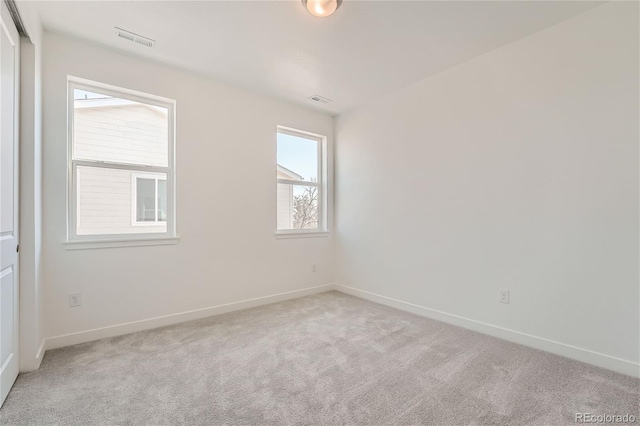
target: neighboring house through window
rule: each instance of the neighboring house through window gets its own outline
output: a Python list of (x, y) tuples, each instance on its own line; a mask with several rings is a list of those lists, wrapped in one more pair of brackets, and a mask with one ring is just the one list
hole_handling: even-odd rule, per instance
[[(294, 206), (293, 185), (284, 183), (278, 183), (278, 188), (277, 201), (278, 205), (277, 224), (277, 229), (294, 229)], [(293, 180), (298, 181), (302, 181), (303, 177), (288, 169), (278, 164), (277, 167), (277, 179), (280, 181)]]
[(70, 173), (69, 180), (69, 240), (102, 240), (148, 238), (163, 238), (175, 236), (174, 145), (174, 101), (82, 80), (70, 79), (69, 84)]
[(155, 225), (164, 223), (167, 219), (166, 210), (166, 177), (163, 175), (158, 175), (133, 173), (132, 202), (133, 207), (132, 225)]

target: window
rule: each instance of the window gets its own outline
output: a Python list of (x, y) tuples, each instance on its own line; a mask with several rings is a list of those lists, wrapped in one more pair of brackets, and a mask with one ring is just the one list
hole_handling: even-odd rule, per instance
[(292, 234), (326, 232), (326, 137), (283, 127), (279, 127), (277, 135), (277, 231), (281, 234)]
[(166, 179), (163, 175), (143, 174), (135, 174), (133, 181), (132, 196), (133, 214), (133, 225), (156, 225), (166, 223), (167, 218), (166, 211)]
[(164, 239), (175, 236), (174, 145), (174, 101), (79, 79), (69, 79), (69, 225), (68, 240), (73, 241), (99, 241)]

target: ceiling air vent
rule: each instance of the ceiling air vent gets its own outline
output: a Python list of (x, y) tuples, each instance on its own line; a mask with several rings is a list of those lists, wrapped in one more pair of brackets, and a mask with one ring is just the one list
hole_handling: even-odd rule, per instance
[(115, 27), (116, 35), (121, 38), (149, 47), (154, 47), (155, 40), (145, 37), (117, 27)]
[(315, 94), (307, 98), (313, 101), (325, 104), (332, 102), (332, 100), (321, 96), (316, 94)]

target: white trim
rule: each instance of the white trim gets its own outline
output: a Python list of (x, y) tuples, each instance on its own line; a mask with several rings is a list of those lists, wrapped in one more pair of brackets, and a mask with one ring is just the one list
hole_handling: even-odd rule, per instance
[(81, 90), (91, 91), (97, 89), (100, 94), (105, 94), (110, 96), (122, 98), (123, 93), (125, 95), (123, 99), (141, 103), (145, 103), (165, 108), (167, 104), (175, 104), (175, 100), (161, 96), (145, 93), (139, 91), (121, 87), (95, 81), (74, 76), (68, 75), (67, 80), (72, 83)]
[(34, 357), (28, 356), (22, 356), (25, 354), (21, 354), (19, 369), (19, 373), (24, 373), (34, 371), (39, 369), (42, 362), (45, 350), (46, 339), (42, 339), (41, 343)]
[(144, 173), (168, 174), (168, 167), (154, 166), (119, 163), (115, 163), (103, 161), (81, 160), (72, 160), (75, 166), (100, 168), (115, 169)]
[(319, 187), (322, 185), (318, 182), (314, 182), (301, 180), (294, 180), (281, 178), (277, 178), (277, 182), (278, 184), (282, 184), (304, 186), (310, 186)]
[(316, 139), (320, 141), (326, 137), (322, 135), (286, 126), (278, 125), (277, 128), (279, 133), (283, 133), (289, 135), (289, 136), (300, 137), (308, 139)]
[[(168, 221), (158, 221), (158, 181), (166, 181), (166, 173), (147, 173), (137, 171), (139, 172), (132, 172), (131, 177), (131, 212), (132, 226), (136, 227), (141, 226), (156, 226), (165, 224)], [(155, 188), (155, 221), (137, 221), (137, 183), (138, 179), (143, 179), (154, 180)]]
[(155, 238), (141, 238), (137, 236), (141, 234), (132, 234), (136, 238), (110, 239), (78, 240), (68, 241), (64, 241), (61, 243), (66, 250), (100, 249), (112, 248), (129, 247), (153, 246), (162, 245), (173, 245), (178, 244), (180, 237), (167, 237), (163, 236)]
[(47, 339), (42, 339), (42, 341), (36, 354), (37, 365), (36, 369), (39, 368), (39, 367), (41, 363), (45, 352), (46, 340)]
[(320, 230), (329, 232), (329, 209), (328, 211), (329, 199), (329, 169), (328, 139), (325, 135), (319, 145), (319, 155), (322, 160), (319, 164), (319, 172), (322, 176), (322, 182), (321, 180), (319, 203), (318, 208), (321, 213), (321, 218), (319, 218), (320, 222), (318, 224)]
[(103, 108), (116, 108), (122, 106), (127, 106), (134, 105), (146, 108), (165, 117), (169, 114), (164, 112), (167, 108), (162, 107), (120, 98), (100, 98), (94, 99), (90, 98), (85, 100), (79, 99), (74, 99), (74, 109)]
[(275, 237), (278, 239), (303, 238), (325, 237), (329, 237), (329, 232), (325, 231), (312, 231), (298, 230), (290, 231), (279, 231), (275, 233)]
[(74, 109), (95, 108), (105, 107), (110, 106), (122, 106), (139, 105), (141, 103), (125, 99), (119, 98), (107, 97), (109, 98), (100, 98), (78, 99), (74, 99)]
[[(276, 178), (276, 184), (283, 184), (303, 186), (314, 186), (318, 188), (317, 211), (317, 228), (313, 229), (311, 233), (320, 234), (328, 233), (328, 183), (328, 147), (327, 149), (328, 140), (326, 136), (300, 130), (284, 126), (277, 125), (277, 134), (282, 134), (315, 141), (317, 144), (317, 182), (306, 181), (302, 180), (298, 181), (288, 179)], [(277, 224), (277, 209), (276, 211), (276, 236), (294, 234), (306, 234), (310, 233), (309, 231), (293, 229), (278, 229)], [(276, 162), (276, 167), (283, 167)], [(277, 152), (277, 139), (276, 141), (276, 154)]]
[(478, 332), (526, 346), (621, 373), (635, 377), (640, 377), (640, 363), (622, 359), (571, 345), (532, 335), (448, 313), (428, 308), (415, 304), (384, 296), (359, 289), (335, 283), (335, 289), (341, 292), (384, 305)]
[(22, 358), (19, 368), (19, 373), (25, 373), (38, 370), (42, 362), (45, 351), (46, 339), (42, 339), (41, 343), (36, 353), (35, 357), (26, 359)]
[(329, 291), (334, 289), (332, 284), (324, 285), (286, 292), (235, 302), (164, 316), (94, 329), (85, 331), (57, 336), (46, 339), (46, 350), (88, 342), (105, 338), (123, 335), (207, 317), (269, 304)]
[[(77, 198), (77, 166), (124, 169), (141, 172), (154, 172), (166, 174), (167, 190), (166, 200), (167, 208), (167, 227), (166, 232), (157, 234), (167, 240), (176, 240), (176, 225), (177, 221), (175, 197), (176, 179), (175, 175), (176, 157), (175, 147), (176, 139), (175, 121), (176, 117), (176, 101), (170, 99), (71, 76), (67, 76), (67, 113), (68, 117), (67, 124), (67, 240), (62, 244), (69, 244), (77, 242), (87, 243), (85, 248), (98, 248), (99, 241), (104, 241), (104, 247), (117, 247), (147, 245), (151, 244), (139, 244), (139, 241), (146, 240), (144, 232), (128, 234), (86, 235), (77, 235), (77, 224), (79, 204)], [(168, 130), (168, 163), (166, 167), (114, 163), (99, 161), (78, 160), (73, 158), (74, 128), (74, 89), (90, 91), (120, 98), (126, 100), (163, 108), (167, 110)], [(125, 240), (134, 240), (135, 244), (113, 245), (115, 241)]]

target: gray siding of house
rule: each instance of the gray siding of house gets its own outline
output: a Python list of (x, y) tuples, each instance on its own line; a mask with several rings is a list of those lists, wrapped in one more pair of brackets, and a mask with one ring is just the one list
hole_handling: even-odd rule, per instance
[(293, 229), (293, 186), (285, 184), (277, 184), (277, 229)]
[[(133, 172), (127, 170), (86, 167), (78, 167), (78, 226), (77, 231), (78, 235), (92, 235), (166, 232), (166, 224), (156, 225), (135, 225), (132, 210), (132, 178)], [(139, 176), (139, 172), (134, 172)]]
[[(74, 116), (74, 159), (99, 160), (118, 163), (134, 163), (157, 166), (166, 166), (168, 162), (167, 143), (167, 116), (153, 107), (137, 104), (91, 108), (76, 108)], [(166, 232), (166, 224), (135, 224), (133, 213), (134, 204), (132, 175), (141, 173), (128, 170), (90, 167), (77, 167), (77, 235), (92, 235)]]
[(92, 108), (76, 108), (74, 115), (74, 158), (122, 163), (142, 164), (153, 166), (167, 166), (168, 162), (167, 140), (168, 130), (167, 115), (153, 107), (139, 104), (111, 106)]

